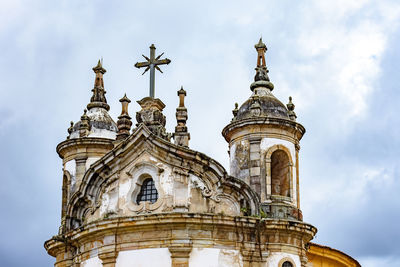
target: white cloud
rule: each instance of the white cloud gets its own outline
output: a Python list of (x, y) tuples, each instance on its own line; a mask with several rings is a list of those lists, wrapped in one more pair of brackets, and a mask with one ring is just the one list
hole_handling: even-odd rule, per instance
[(24, 11), (23, 6), (22, 0), (5, 0), (0, 2), (0, 34), (5, 30), (9, 28), (10, 28), (11, 23), (12, 25), (16, 20), (20, 18)]
[[(300, 28), (296, 42), (299, 55), (302, 59), (297, 67), (298, 73), (302, 80), (311, 81), (313, 85), (305, 84), (297, 89), (302, 92), (297, 101), (309, 107), (316, 104), (320, 90), (325, 90), (329, 97), (328, 101), (335, 103), (336, 107), (332, 115), (335, 119), (335, 134), (348, 128), (350, 121), (364, 118), (368, 107), (369, 96), (376, 86), (376, 82), (380, 74), (380, 63), (386, 47), (387, 40), (398, 24), (400, 16), (400, 5), (388, 3), (384, 1), (376, 2), (373, 8), (379, 13), (372, 18), (365, 9), (370, 9), (372, 4), (370, 1), (315, 1), (315, 6), (311, 8), (304, 8), (305, 23)], [(391, 15), (387, 15), (378, 11), (385, 11), (390, 7)]]

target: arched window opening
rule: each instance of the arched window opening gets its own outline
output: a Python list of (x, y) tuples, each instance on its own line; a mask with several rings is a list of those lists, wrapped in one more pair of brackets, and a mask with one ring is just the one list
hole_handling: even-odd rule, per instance
[(154, 179), (148, 178), (143, 181), (143, 182), (139, 193), (137, 197), (136, 203), (138, 204), (143, 201), (151, 201), (149, 202), (154, 203), (157, 201), (158, 197), (158, 193), (153, 180)]
[(285, 261), (282, 265), (282, 267), (293, 267), (293, 264), (291, 262), (287, 261)]
[(271, 191), (272, 195), (278, 195), (288, 197), (290, 197), (290, 161), (288, 156), (286, 152), (282, 150), (277, 150), (271, 154)]

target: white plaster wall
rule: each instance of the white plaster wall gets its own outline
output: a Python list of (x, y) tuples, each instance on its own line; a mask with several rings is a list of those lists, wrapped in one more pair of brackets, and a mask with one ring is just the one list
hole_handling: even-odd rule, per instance
[(85, 165), (85, 169), (88, 170), (93, 163), (97, 161), (100, 157), (91, 157), (87, 158)]
[(148, 249), (133, 250), (127, 251), (123, 251), (119, 252), (116, 263), (116, 267), (150, 267), (154, 266), (161, 267), (171, 267), (172, 263), (171, 259), (171, 255), (168, 248), (150, 248)]
[(293, 267), (301, 267), (300, 259), (301, 258), (297, 255), (281, 252), (271, 252), (267, 259), (267, 266), (274, 267), (281, 267), (278, 265), (281, 259), (286, 258), (290, 258), (295, 264), (295, 266)]
[(233, 143), (231, 147), (230, 148), (229, 152), (230, 158), (230, 175), (233, 175), (235, 166), (233, 165), (235, 165), (235, 161), (234, 160), (236, 159), (234, 159), (236, 151), (236, 145), (237, 147), (236, 143)]
[(127, 196), (129, 192), (132, 185), (132, 178), (127, 178), (129, 179), (120, 179), (119, 182), (119, 198), (122, 199), (126, 199), (127, 202), (130, 199)]
[(114, 191), (102, 194), (102, 201), (100, 207), (100, 217), (102, 217), (107, 214), (110, 213), (117, 213), (118, 209), (118, 194), (115, 189)]
[(230, 250), (214, 248), (193, 248), (190, 254), (189, 263), (189, 267), (243, 267), (242, 257), (239, 251), (235, 250)]
[(97, 256), (92, 258), (91, 258), (87, 260), (86, 260), (79, 265), (82, 267), (102, 267), (103, 265), (102, 266), (102, 262)]
[(89, 135), (87, 136), (90, 137), (98, 137), (111, 139), (115, 140), (116, 138), (116, 132), (111, 131), (106, 129), (100, 129), (93, 127), (92, 127)]
[(68, 171), (71, 177), (71, 191), (74, 191), (74, 187), (76, 182), (76, 162), (75, 160), (71, 160), (67, 162), (66, 162), (64, 166), (64, 170)]
[[(90, 133), (89, 133), (88, 137), (97, 137), (110, 139), (115, 140), (116, 138), (116, 132), (105, 129), (100, 129), (95, 127), (91, 127)], [(74, 131), (76, 132), (71, 133), (70, 138), (71, 139), (81, 138), (80, 137), (80, 135), (79, 130)]]
[(168, 166), (164, 164), (159, 163), (160, 166), (158, 166), (165, 170), (160, 174), (159, 178), (160, 186), (162, 190), (165, 195), (173, 195), (174, 187), (172, 173), (172, 169)]

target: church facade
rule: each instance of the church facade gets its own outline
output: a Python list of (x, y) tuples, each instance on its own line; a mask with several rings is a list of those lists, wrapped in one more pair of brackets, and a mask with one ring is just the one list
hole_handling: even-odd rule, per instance
[(103, 76), (106, 72), (100, 61), (94, 68), (95, 80), (92, 97), (79, 121), (70, 125), (68, 138), (57, 146), (57, 152), (63, 161), (61, 224), (58, 234), (45, 242), (45, 249), (55, 260), (55, 267), (83, 266), (87, 267), (170, 266), (260, 267), (359, 266), (358, 262), (342, 252), (310, 242), (318, 231), (315, 227), (303, 221), (300, 205), (299, 174), (299, 161), (300, 141), (306, 129), (297, 122), (292, 99), (285, 105), (272, 94), (274, 87), (269, 78), (265, 60), (266, 45), (260, 40), (255, 46), (257, 53), (256, 76), (250, 86), (251, 95), (240, 107), (236, 103), (231, 122), (221, 131), (229, 146), (230, 168), (229, 172), (215, 160), (200, 152), (189, 149), (190, 136), (186, 123), (188, 116), (185, 101), (186, 91), (182, 88), (178, 90), (179, 104), (175, 111), (177, 124), (173, 133), (168, 133), (165, 128), (166, 118), (163, 114), (165, 104), (154, 96), (154, 73), (163, 64), (168, 64), (171, 60), (155, 57), (155, 45), (150, 46), (150, 58), (134, 66), (150, 71), (150, 96), (137, 101), (142, 109), (137, 113), (135, 126), (128, 111), (129, 100), (126, 95), (120, 99), (122, 112), (116, 123), (108, 113), (110, 108), (106, 100)]

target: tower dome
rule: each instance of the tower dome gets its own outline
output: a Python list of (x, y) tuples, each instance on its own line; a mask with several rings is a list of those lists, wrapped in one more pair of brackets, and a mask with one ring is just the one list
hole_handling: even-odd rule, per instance
[(284, 104), (280, 101), (269, 91), (265, 91), (263, 95), (254, 95), (244, 102), (238, 110), (237, 114), (234, 118), (235, 121), (257, 117), (273, 117), (278, 118), (289, 119), (288, 111)]

